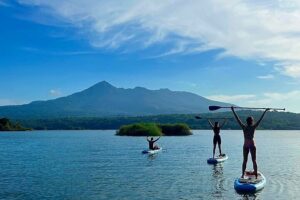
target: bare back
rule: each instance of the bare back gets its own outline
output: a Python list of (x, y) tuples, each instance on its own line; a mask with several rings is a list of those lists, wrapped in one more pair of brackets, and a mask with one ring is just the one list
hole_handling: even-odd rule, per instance
[(254, 135), (256, 127), (255, 125), (246, 125), (248, 126), (244, 126), (242, 127), (244, 135), (244, 139), (247, 140), (252, 140), (254, 139)]
[(213, 131), (215, 135), (219, 135), (220, 133), (220, 127), (215, 126), (214, 128), (213, 126)]

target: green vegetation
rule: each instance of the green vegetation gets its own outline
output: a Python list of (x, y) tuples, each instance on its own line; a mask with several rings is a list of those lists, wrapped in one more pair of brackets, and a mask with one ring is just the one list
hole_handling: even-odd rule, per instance
[(0, 131), (25, 131), (30, 129), (27, 129), (23, 127), (18, 123), (12, 123), (9, 119), (5, 118), (1, 118), (0, 121)]
[(191, 135), (192, 133), (190, 129), (187, 124), (179, 123), (177, 124), (160, 124), (158, 125), (160, 128), (163, 134), (163, 135), (172, 136), (180, 136)]
[(125, 136), (161, 136), (162, 134), (161, 130), (156, 124), (152, 123), (139, 123), (137, 124), (125, 125), (123, 126), (118, 130), (116, 135)]
[(189, 128), (186, 124), (165, 124), (145, 123), (135, 123), (137, 124), (126, 125), (122, 126), (117, 132), (116, 135), (125, 136), (163, 136), (161, 135), (168, 136), (181, 136), (190, 135), (192, 134)]
[[(185, 123), (192, 129), (210, 129), (207, 120), (199, 120), (195, 119), (195, 114), (181, 115), (175, 114), (173, 115), (158, 115), (154, 116), (132, 117), (123, 117), (125, 116), (100, 118), (92, 117), (76, 117), (68, 118), (46, 119), (36, 119), (18, 120), (23, 126), (32, 128), (36, 130), (83, 130), (87, 129), (92, 130), (114, 130), (119, 128), (124, 125), (138, 123), (147, 123), (168, 124)], [(278, 130), (300, 130), (300, 114), (285, 112), (268, 112), (259, 127), (259, 129)], [(199, 114), (202, 117), (232, 117), (226, 124), (223, 129), (240, 129), (231, 112), (209, 112), (211, 113)], [(253, 116), (257, 121), (260, 116), (263, 113), (259, 111), (239, 111), (238, 114), (245, 123), (246, 116)]]

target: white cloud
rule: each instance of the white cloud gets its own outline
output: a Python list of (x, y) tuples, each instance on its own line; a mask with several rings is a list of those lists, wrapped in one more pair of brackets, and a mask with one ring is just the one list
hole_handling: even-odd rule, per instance
[(255, 98), (257, 96), (250, 94), (241, 94), (237, 95), (216, 95), (206, 96), (206, 98), (217, 101), (226, 102), (232, 103), (237, 102), (243, 101)]
[(300, 90), (293, 90), (295, 91), (291, 91), (284, 93), (265, 93), (259, 98), (255, 100), (246, 102), (248, 104), (251, 106), (256, 106), (284, 108), (288, 111), (300, 113), (300, 108), (299, 104), (300, 100)]
[(39, 0), (19, 0), (20, 3), (40, 6), (59, 20), (72, 24), (88, 35), (93, 46), (104, 48), (118, 48), (124, 46), (138, 46), (129, 44), (139, 44), (142, 49), (157, 43), (169, 42), (175, 45), (165, 54), (195, 52), (212, 49), (223, 49), (224, 51), (221, 56), (231, 55), (247, 59), (254, 59), (259, 62), (268, 61), (274, 61), (278, 63), (284, 63), (280, 68), (282, 74), (296, 78), (300, 76), (300, 2), (296, 0), (253, 1), (247, 0), (217, 0), (205, 1), (183, 0), (113, 0), (109, 1), (105, 0), (53, 0), (49, 1)]
[(296, 63), (295, 65), (291, 64), (286, 65), (282, 67), (280, 71), (284, 74), (288, 76), (290, 76), (294, 78), (300, 78), (300, 63)]
[(258, 79), (274, 79), (274, 75), (270, 74), (265, 75), (257, 76)]
[(291, 91), (282, 93), (274, 92), (269, 92), (261, 94), (254, 95), (250, 94), (244, 95), (219, 95), (207, 96), (207, 98), (214, 100), (226, 102), (234, 104), (239, 106), (254, 107), (263, 107), (282, 108), (286, 108), (287, 111), (295, 112), (300, 113), (300, 104), (299, 106), (300, 98), (300, 90), (295, 90)]
[(56, 89), (51, 89), (49, 92), (50, 96), (57, 97), (61, 96), (62, 94), (60, 90)]

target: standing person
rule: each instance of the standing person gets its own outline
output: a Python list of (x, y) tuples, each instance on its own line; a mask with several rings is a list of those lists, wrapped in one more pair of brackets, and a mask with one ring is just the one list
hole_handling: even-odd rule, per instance
[(160, 148), (156, 145), (153, 144), (160, 139), (160, 137), (157, 139), (155, 141), (153, 137), (150, 138), (150, 141), (147, 135), (147, 140), (149, 144), (149, 149), (151, 150), (155, 150)]
[(254, 134), (256, 129), (259, 125), (263, 118), (266, 112), (270, 110), (269, 108), (266, 109), (261, 116), (259, 120), (255, 123), (254, 122), (254, 118), (251, 116), (250, 116), (246, 119), (247, 125), (243, 124), (242, 122), (236, 113), (233, 106), (232, 105), (231, 109), (238, 123), (241, 127), (243, 131), (244, 136), (243, 155), (242, 174), (241, 178), (244, 178), (244, 175), (246, 168), (248, 158), (249, 150), (250, 152), (253, 164), (254, 172), (257, 179), (257, 171), (256, 152), (256, 148), (254, 140)]
[(225, 125), (226, 121), (225, 119), (221, 126), (220, 127), (219, 122), (216, 121), (214, 124), (214, 126), (211, 121), (208, 118), (208, 121), (214, 133), (213, 142), (213, 159), (215, 156), (215, 152), (216, 146), (218, 143), (219, 152), (219, 156), (222, 156), (221, 146), (221, 142), (220, 129)]

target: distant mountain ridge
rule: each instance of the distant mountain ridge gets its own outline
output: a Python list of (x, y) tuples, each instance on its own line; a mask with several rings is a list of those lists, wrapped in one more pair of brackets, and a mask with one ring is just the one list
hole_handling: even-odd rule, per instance
[(151, 90), (141, 87), (136, 87), (132, 89), (117, 88), (105, 81), (102, 81), (85, 90), (73, 94), (68, 96), (46, 101), (35, 101), (29, 104), (12, 106), (0, 106), (0, 117), (6, 117), (15, 119), (34, 118), (47, 118), (70, 117), (97, 117), (120, 116), (142, 116), (149, 115), (172, 114), (187, 114), (208, 112), (208, 106), (215, 104), (223, 106), (230, 106), (230, 104), (210, 100), (198, 95), (188, 92), (176, 91), (172, 91), (168, 89)]

